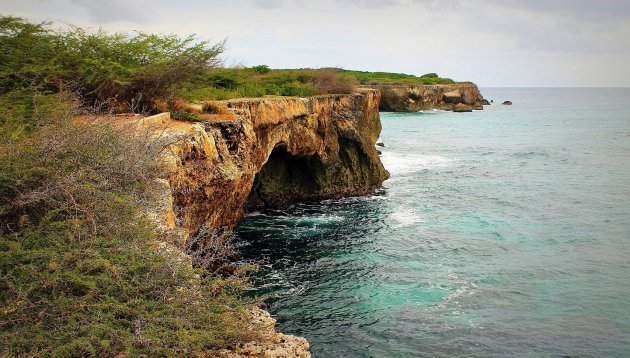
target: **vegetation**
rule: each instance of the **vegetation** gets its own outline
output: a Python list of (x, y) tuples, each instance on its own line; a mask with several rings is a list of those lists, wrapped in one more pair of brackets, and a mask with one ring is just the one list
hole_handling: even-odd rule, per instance
[(200, 75), (181, 88), (178, 94), (189, 101), (216, 100), (222, 100), (243, 97), (259, 97), (267, 95), (278, 96), (310, 96), (318, 94), (351, 93), (355, 91), (357, 85), (370, 85), (391, 84), (416, 85), (455, 84), (452, 79), (439, 77), (436, 73), (431, 73), (418, 77), (413, 75), (382, 72), (367, 72), (347, 70), (336, 68), (312, 69), (271, 69), (265, 65), (246, 68), (233, 68), (211, 69)]
[(213, 100), (222, 100), (243, 97), (280, 96), (296, 96), (303, 97), (324, 94), (351, 93), (355, 91), (356, 80), (352, 76), (347, 76), (335, 69), (305, 69), (283, 70), (271, 70), (266, 66), (262, 65), (249, 68), (228, 68), (207, 70), (204, 74), (198, 76), (181, 89), (177, 94), (190, 101)]
[(447, 84), (454, 84), (456, 82), (449, 78), (441, 78), (435, 73), (429, 73), (419, 77), (412, 75), (399, 73), (377, 72), (370, 72), (346, 70), (339, 70), (344, 74), (354, 77), (360, 84), (365, 85), (393, 84), (404, 85), (424, 85)]
[[(249, 284), (240, 269), (231, 277), (219, 277), (194, 268), (169, 250), (171, 239), (146, 218), (142, 208), (150, 206), (157, 193), (154, 184), (162, 169), (160, 155), (169, 143), (144, 131), (96, 119), (89, 112), (99, 112), (110, 105), (86, 111), (85, 104), (124, 103), (134, 98), (151, 98), (178, 86), (185, 77), (183, 68), (207, 66), (208, 61), (191, 65), (193, 58), (207, 58), (202, 47), (167, 36), (142, 35), (132, 38), (116, 35), (54, 32), (42, 24), (32, 25), (20, 19), (0, 17), (0, 260), (0, 356), (44, 356), (67, 357), (109, 356), (183, 356), (212, 355), (213, 351), (258, 338), (250, 329), (249, 312), (254, 302), (239, 295)], [(135, 47), (157, 46), (163, 57), (153, 54), (141, 61), (140, 53), (149, 54), (146, 49), (125, 57), (123, 53)], [(159, 67), (172, 75), (164, 79), (154, 77)], [(185, 62), (170, 63), (166, 50)]]
[(204, 41), (199, 41), (193, 36), (182, 38), (172, 35), (159, 36), (140, 32), (133, 36), (122, 34), (109, 34), (103, 31), (91, 32), (75, 27), (65, 30), (53, 30), (49, 23), (33, 24), (17, 17), (0, 17), (0, 95), (27, 88), (35, 88), (42, 92), (55, 93), (73, 91), (79, 94), (90, 105), (107, 103), (120, 111), (151, 111), (155, 99), (168, 99), (174, 90), (209, 68), (216, 67), (220, 62), (218, 57), (223, 51), (223, 43), (212, 45)]
[(123, 353), (134, 355), (165, 356), (189, 355), (230, 346), (254, 338), (254, 333), (248, 331), (248, 310), (252, 305), (238, 294), (248, 283), (239, 275), (226, 278), (209, 276), (160, 249), (159, 242), (168, 242), (144, 216), (140, 208), (152, 200), (152, 182), (160, 172), (159, 153), (166, 144), (137, 130), (132, 131), (85, 119), (77, 123), (74, 113), (58, 103), (73, 104), (73, 100), (56, 95), (51, 98), (38, 98), (38, 126), (28, 131), (12, 128), (15, 122), (3, 121), (2, 134), (14, 133), (3, 137), (0, 146), (0, 268), (0, 355), (107, 356)]

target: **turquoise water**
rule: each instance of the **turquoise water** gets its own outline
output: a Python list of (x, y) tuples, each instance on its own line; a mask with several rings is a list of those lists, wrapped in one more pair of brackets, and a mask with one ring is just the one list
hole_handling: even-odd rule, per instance
[(256, 278), (256, 292), (268, 295), (268, 310), (277, 318), (279, 331), (308, 338), (314, 357), (400, 357), (495, 356), (518, 357), (561, 356), (630, 356), (630, 89), (484, 89), (484, 97), (497, 101), (513, 100), (514, 106), (492, 105), (482, 111), (464, 114), (444, 112), (401, 114), (382, 113), (383, 162), (392, 175), (376, 196), (303, 204), (287, 209), (250, 214), (236, 232), (246, 258), (265, 261)]

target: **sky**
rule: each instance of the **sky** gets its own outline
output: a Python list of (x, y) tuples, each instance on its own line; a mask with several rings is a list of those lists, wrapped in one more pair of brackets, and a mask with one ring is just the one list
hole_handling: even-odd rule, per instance
[(185, 35), (196, 34), (200, 39), (218, 42), (226, 39), (226, 50), (223, 57), (226, 64), (250, 66), (264, 64), (272, 68), (339, 67), (356, 70), (398, 72), (420, 75), (431, 72), (460, 81), (472, 81), (483, 87), (630, 87), (630, 0), (441, 0), (205, 0), (0, 0), (0, 14), (20, 16), (33, 21), (51, 21), (116, 32), (130, 32), (137, 31)]

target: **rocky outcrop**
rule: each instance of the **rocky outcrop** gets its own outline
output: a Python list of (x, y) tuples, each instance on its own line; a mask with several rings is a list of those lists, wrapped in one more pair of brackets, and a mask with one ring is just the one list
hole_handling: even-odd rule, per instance
[(259, 328), (262, 337), (261, 342), (249, 342), (234, 348), (233, 350), (225, 350), (218, 352), (218, 357), (231, 358), (251, 357), (272, 358), (310, 358), (309, 344), (307, 340), (301, 337), (283, 334), (275, 331), (276, 320), (271, 317), (268, 312), (256, 308), (252, 313), (253, 323)]
[(460, 83), (462, 84), (442, 85), (372, 85), (368, 87), (380, 90), (382, 94), (380, 106), (380, 111), (391, 112), (414, 112), (424, 110), (438, 109), (445, 110), (453, 110), (456, 105), (461, 103), (473, 107), (473, 109), (483, 109), (484, 99), (478, 89), (477, 85), (469, 83)]
[(462, 103), (457, 103), (453, 108), (453, 112), (472, 112), (473, 108), (473, 107), (470, 106)]
[(242, 219), (245, 210), (255, 210), (268, 207), (279, 207), (298, 202), (367, 194), (379, 187), (389, 174), (383, 167), (375, 147), (381, 128), (378, 106), (381, 94), (377, 91), (365, 89), (350, 95), (329, 95), (305, 98), (285, 97), (231, 100), (223, 102), (229, 110), (228, 115), (217, 115), (203, 122), (168, 122), (162, 132), (174, 140), (168, 159), (170, 192), (173, 211), (169, 215), (173, 227), (186, 233), (181, 243), (193, 257), (197, 265), (203, 265), (204, 255)]

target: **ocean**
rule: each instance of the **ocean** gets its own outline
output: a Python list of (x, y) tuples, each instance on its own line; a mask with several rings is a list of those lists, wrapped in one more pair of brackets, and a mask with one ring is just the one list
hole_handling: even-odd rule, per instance
[[(392, 176), (374, 196), (301, 204), (282, 210), (270, 210), (249, 214), (236, 231), (236, 238), (245, 259), (261, 262), (260, 270), (254, 275), (254, 294), (266, 296), (267, 310), (277, 319), (279, 332), (307, 337), (314, 357), (538, 357), (543, 356), (630, 357), (630, 89), (480, 89), (485, 98), (495, 101), (483, 111), (460, 113), (433, 111), (414, 113), (382, 113), (382, 161)], [(500, 105), (503, 100), (512, 100), (513, 106)]]

